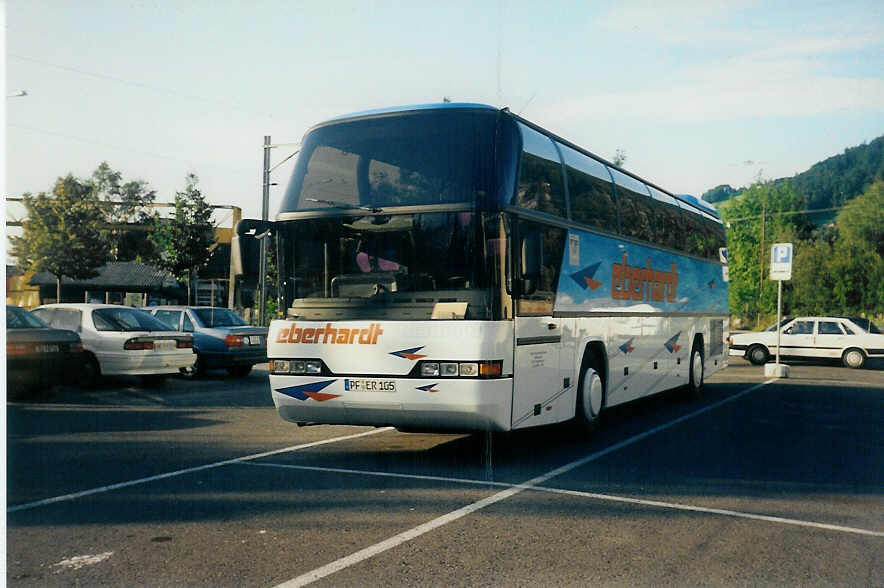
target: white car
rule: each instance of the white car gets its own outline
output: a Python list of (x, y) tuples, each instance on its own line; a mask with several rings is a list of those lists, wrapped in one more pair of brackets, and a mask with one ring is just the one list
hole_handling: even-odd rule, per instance
[[(808, 359), (839, 359), (848, 367), (861, 368), (869, 358), (884, 358), (884, 335), (876, 325), (867, 319), (848, 317), (799, 317), (782, 320), (780, 324), (780, 357)], [(744, 357), (755, 365), (762, 365), (777, 354), (777, 325), (773, 325), (764, 331), (736, 334), (729, 338), (730, 354)]]
[(85, 384), (93, 384), (100, 375), (139, 375), (154, 383), (159, 383), (167, 376), (193, 366), (195, 358), (193, 351), (193, 335), (172, 329), (143, 310), (119, 305), (76, 303), (61, 303), (41, 306), (31, 311), (52, 327), (71, 330), (79, 334), (86, 354)]

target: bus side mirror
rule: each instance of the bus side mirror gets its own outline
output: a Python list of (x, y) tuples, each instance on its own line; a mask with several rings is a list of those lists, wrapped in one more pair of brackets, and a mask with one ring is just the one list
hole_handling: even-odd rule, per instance
[(536, 290), (541, 277), (542, 256), (541, 235), (539, 231), (531, 231), (522, 236), (520, 251), (521, 266), (520, 295), (528, 295), (533, 294)]
[(259, 272), (260, 258), (260, 239), (268, 236), (272, 224), (267, 221), (252, 219), (242, 219), (237, 224), (231, 240), (231, 253), (234, 274), (249, 277), (256, 277)]

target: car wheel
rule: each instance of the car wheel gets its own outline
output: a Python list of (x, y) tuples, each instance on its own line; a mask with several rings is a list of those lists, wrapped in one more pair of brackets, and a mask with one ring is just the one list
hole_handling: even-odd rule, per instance
[(842, 361), (845, 366), (856, 369), (860, 368), (865, 364), (866, 358), (865, 353), (860, 349), (856, 348), (852, 348), (844, 351), (842, 355)]
[(101, 375), (100, 365), (94, 355), (88, 353), (81, 368), (80, 387), (87, 389), (91, 389), (96, 387)]
[(688, 399), (697, 399), (701, 397), (703, 393), (704, 379), (704, 358), (702, 349), (702, 345), (698, 344), (700, 342), (695, 342), (691, 351), (689, 367), (689, 382), (686, 390)]
[(770, 357), (770, 354), (765, 346), (757, 344), (749, 348), (746, 355), (747, 359), (754, 365), (764, 365)]
[(575, 421), (579, 429), (586, 433), (594, 431), (597, 427), (604, 404), (605, 392), (605, 383), (595, 357), (588, 355), (584, 360), (578, 386)]
[(235, 366), (231, 366), (227, 368), (229, 374), (234, 377), (240, 378), (245, 377), (250, 373), (252, 369), (252, 365), (239, 365)]
[(195, 353), (195, 359), (192, 366), (184, 368), (180, 368), (180, 373), (186, 377), (191, 378), (195, 378), (203, 376), (205, 373), (205, 366), (204, 361), (199, 353)]

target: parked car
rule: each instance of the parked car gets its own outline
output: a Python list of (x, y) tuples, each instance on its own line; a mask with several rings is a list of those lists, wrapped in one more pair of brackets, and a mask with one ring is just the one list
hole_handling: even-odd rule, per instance
[(20, 307), (6, 305), (6, 344), (7, 392), (10, 397), (18, 396), (35, 389), (48, 387), (81, 372), (84, 359), (83, 346), (77, 333), (67, 330), (52, 328), (35, 315)]
[[(867, 319), (843, 317), (798, 317), (782, 321), (780, 335), (780, 358), (825, 359), (839, 359), (848, 367), (861, 368), (869, 358), (884, 357), (884, 335), (876, 325)], [(729, 342), (731, 355), (741, 355), (756, 365), (762, 365), (776, 354), (777, 338), (777, 324), (763, 331), (731, 335)]]
[(227, 308), (206, 306), (158, 306), (147, 309), (157, 318), (172, 328), (192, 333), (194, 337), (194, 351), (197, 355), (192, 375), (199, 376), (209, 369), (226, 369), (231, 376), (243, 377), (249, 374), (253, 366), (267, 361), (267, 328), (251, 326), (241, 317)]
[(195, 360), (192, 335), (172, 329), (143, 310), (119, 305), (80, 303), (76, 304), (63, 303), (45, 305), (34, 309), (33, 313), (53, 327), (73, 330), (79, 334), (86, 354), (83, 380), (88, 384), (93, 384), (101, 375), (142, 375), (149, 383), (161, 383), (167, 375), (178, 374), (180, 369), (192, 366)]

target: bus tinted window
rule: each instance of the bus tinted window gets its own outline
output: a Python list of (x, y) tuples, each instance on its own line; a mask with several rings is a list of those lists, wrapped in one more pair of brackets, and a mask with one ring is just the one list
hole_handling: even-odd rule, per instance
[(316, 128), (306, 136), (280, 211), (284, 213), (303, 209), (442, 204), (480, 201), (495, 187), (493, 152), (497, 114), (492, 111), (465, 111), (432, 111), (336, 122)]
[(712, 260), (719, 261), (719, 248), (726, 247), (726, 239), (723, 225), (709, 218), (703, 218), (702, 223), (706, 237), (704, 256)]
[(670, 195), (648, 186), (653, 198), (654, 214), (654, 229), (657, 244), (667, 247), (680, 250), (684, 248), (684, 230), (682, 226), (681, 215), (676, 199)]
[(707, 236), (702, 217), (698, 214), (688, 209), (682, 209), (685, 231), (685, 245), (684, 250), (689, 254), (704, 257), (706, 256), (707, 246), (706, 244)]
[(560, 146), (565, 163), (572, 218), (577, 221), (598, 228), (613, 232), (618, 230), (616, 205), (613, 196), (613, 187), (606, 167), (601, 163), (581, 153), (566, 146)]
[(616, 195), (620, 221), (620, 232), (625, 235), (654, 243), (655, 238), (653, 226), (653, 211), (650, 197), (644, 184), (616, 170), (611, 170), (616, 186)]
[(519, 221), (519, 233), (524, 241), (539, 236), (540, 242), (540, 260), (539, 277), (534, 285), (534, 291), (529, 294), (522, 295), (518, 301), (517, 314), (522, 315), (552, 315), (559, 280), (559, 276), (564, 250), (566, 231), (560, 228), (526, 221)]
[(521, 161), (516, 205), (524, 208), (536, 210), (562, 217), (566, 216), (566, 209), (561, 165), (555, 146), (550, 138), (526, 126), (520, 124), (523, 141), (523, 151)]

